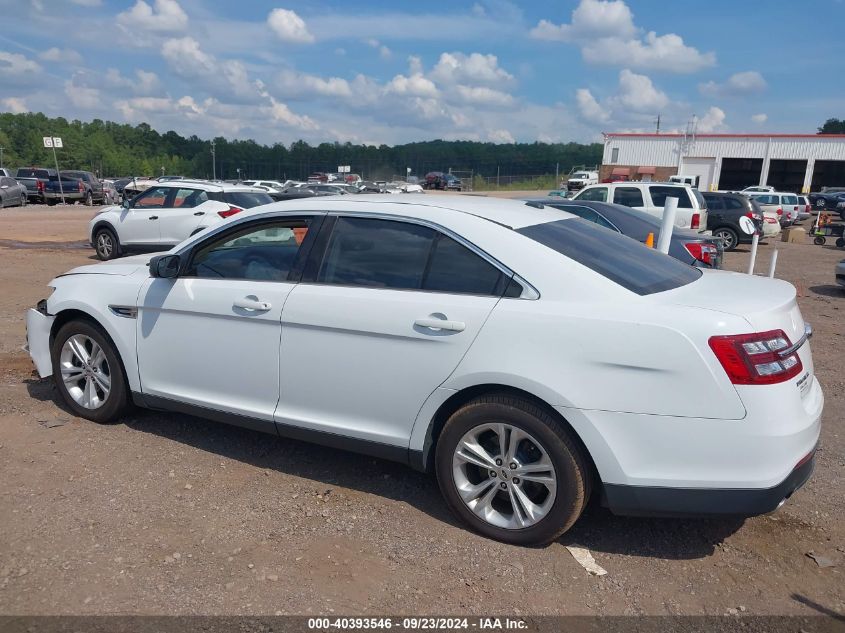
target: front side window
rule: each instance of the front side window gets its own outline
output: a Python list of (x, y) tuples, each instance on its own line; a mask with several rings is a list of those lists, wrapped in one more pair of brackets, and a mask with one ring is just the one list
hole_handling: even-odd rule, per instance
[(607, 187), (596, 187), (583, 190), (579, 195), (575, 196), (575, 199), (589, 201), (593, 201), (606, 202), (608, 192)]
[(253, 225), (207, 243), (195, 251), (186, 275), (202, 278), (225, 279), (234, 279), (283, 282), (287, 280), (301, 245), (309, 229), (310, 219), (286, 219), (286, 220)]
[(132, 204), (132, 208), (149, 209), (159, 209), (164, 208), (168, 198), (172, 192), (171, 187), (153, 187), (148, 189), (135, 198)]
[(617, 187), (614, 192), (613, 202), (622, 205), (630, 207), (640, 207), (644, 206), (642, 192), (636, 187)]
[(653, 185), (649, 189), (654, 206), (661, 207), (665, 207), (665, 201), (667, 197), (674, 197), (678, 198), (678, 208), (684, 208), (688, 209), (692, 208), (692, 204), (685, 188), (681, 187), (672, 187)]
[(520, 228), (517, 232), (583, 265), (613, 282), (639, 295), (646, 295), (672, 289), (689, 284), (699, 278), (701, 274), (699, 270), (667, 255), (663, 254), (621, 234), (601, 229), (593, 224), (579, 219), (567, 219)]
[(377, 219), (340, 217), (335, 225), (316, 279), (319, 283), (464, 294), (497, 295), (504, 284), (503, 275), (498, 268), (459, 242), (431, 228), (407, 222)]

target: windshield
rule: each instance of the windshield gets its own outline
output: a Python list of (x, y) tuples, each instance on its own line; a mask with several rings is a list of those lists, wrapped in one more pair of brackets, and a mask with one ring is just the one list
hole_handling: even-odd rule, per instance
[(686, 285), (698, 279), (701, 274), (699, 270), (622, 235), (581, 219), (567, 219), (521, 228), (517, 232), (583, 265), (613, 282), (639, 295), (646, 295), (669, 290)]
[(581, 172), (573, 174), (572, 178), (585, 179), (589, 178), (589, 175), (585, 173)]

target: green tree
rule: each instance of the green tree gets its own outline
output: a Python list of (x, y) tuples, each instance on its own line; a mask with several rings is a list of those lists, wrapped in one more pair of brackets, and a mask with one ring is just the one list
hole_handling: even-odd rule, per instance
[(845, 119), (829, 118), (822, 126), (818, 128), (818, 134), (845, 134)]

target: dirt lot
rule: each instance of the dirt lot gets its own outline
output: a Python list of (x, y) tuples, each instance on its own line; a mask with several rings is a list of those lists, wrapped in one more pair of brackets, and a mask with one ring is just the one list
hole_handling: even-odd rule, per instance
[[(845, 613), (845, 510), (842, 503), (845, 401), (845, 294), (833, 284), (833, 266), (845, 256), (843, 249), (779, 243), (779, 276), (797, 284), (803, 314), (815, 327), (813, 346), (817, 373), (827, 397), (816, 476), (776, 514), (747, 520), (665, 520), (620, 518), (593, 504), (572, 531), (547, 548), (527, 549), (498, 544), (465, 531), (445, 510), (433, 480), (399, 465), (178, 415), (138, 412), (118, 426), (99, 426), (67, 414), (57, 403), (51, 381), (37, 380), (25, 351), (23, 312), (50, 291), (44, 285), (57, 273), (92, 260), (92, 251), (82, 246), (92, 208), (33, 208), (0, 211), (0, 614), (384, 614), (388, 613), (559, 614), (740, 614), (738, 615)], [(588, 547), (608, 575), (589, 576), (563, 546), (575, 543)], [(726, 257), (726, 268), (745, 268), (749, 252), (744, 248)], [(757, 270), (764, 270), (774, 244), (762, 245)], [(807, 555), (812, 551), (836, 565), (823, 568)]]

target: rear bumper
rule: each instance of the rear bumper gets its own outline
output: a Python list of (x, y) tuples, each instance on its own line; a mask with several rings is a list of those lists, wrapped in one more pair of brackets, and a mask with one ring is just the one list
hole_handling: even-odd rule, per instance
[(652, 516), (675, 517), (715, 515), (753, 516), (772, 512), (809, 480), (815, 466), (815, 448), (807, 460), (798, 465), (779, 485), (763, 489), (731, 489), (673, 488), (604, 484), (604, 502), (614, 514), (633, 516)]

